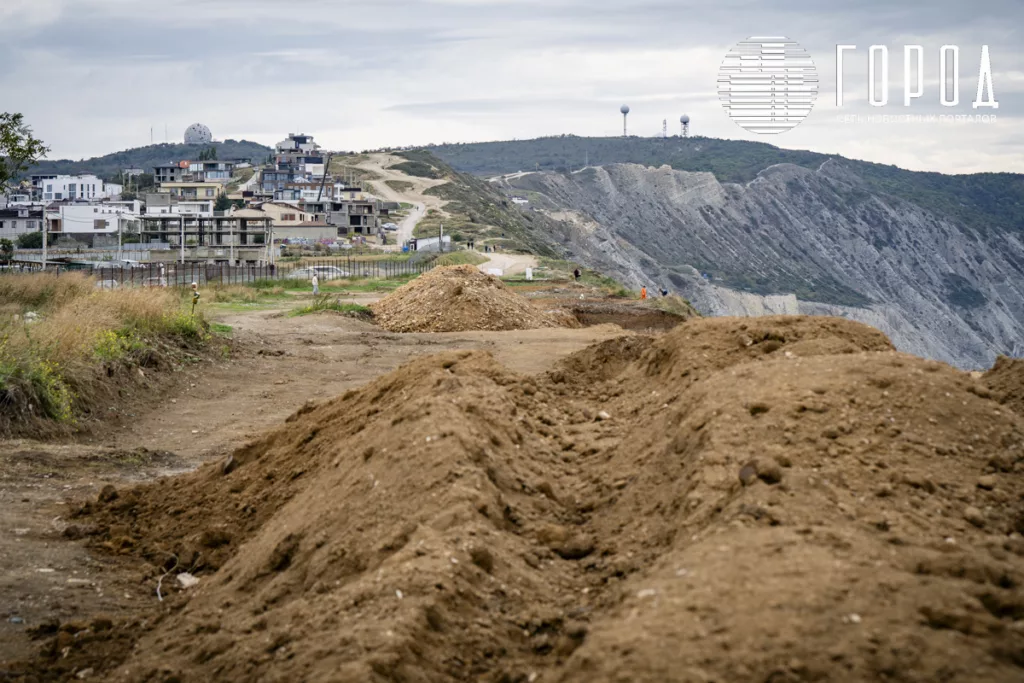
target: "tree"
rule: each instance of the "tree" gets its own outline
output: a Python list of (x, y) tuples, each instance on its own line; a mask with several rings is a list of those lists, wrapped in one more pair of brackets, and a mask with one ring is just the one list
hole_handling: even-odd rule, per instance
[(14, 244), (8, 239), (4, 238), (0, 238), (0, 261), (8, 262), (13, 258), (14, 250)]
[(42, 231), (37, 231), (35, 232), (29, 232), (18, 235), (16, 239), (18, 247), (24, 249), (41, 249), (43, 245)]
[(232, 207), (232, 203), (225, 194), (220, 194), (217, 199), (214, 208), (217, 211), (228, 211)]
[(11, 182), (47, 153), (49, 149), (43, 142), (33, 137), (31, 129), (24, 124), (22, 113), (0, 113), (0, 190), (7, 188)]

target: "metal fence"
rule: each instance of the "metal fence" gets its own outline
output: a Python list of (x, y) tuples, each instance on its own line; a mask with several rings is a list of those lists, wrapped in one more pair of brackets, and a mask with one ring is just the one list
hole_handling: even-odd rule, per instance
[[(110, 288), (150, 286), (159, 287), (189, 287), (194, 282), (201, 286), (243, 284), (261, 281), (311, 281), (315, 272), (320, 283), (343, 279), (390, 279), (418, 275), (434, 267), (434, 259), (402, 260), (372, 260), (347, 257), (309, 260), (302, 263), (233, 266), (222, 264), (184, 263), (155, 263), (124, 265), (64, 264), (48, 264), (47, 271), (59, 274), (66, 272), (82, 272), (96, 278), (98, 288)], [(38, 272), (41, 268), (40, 263), (16, 262), (0, 270), (0, 274)]]

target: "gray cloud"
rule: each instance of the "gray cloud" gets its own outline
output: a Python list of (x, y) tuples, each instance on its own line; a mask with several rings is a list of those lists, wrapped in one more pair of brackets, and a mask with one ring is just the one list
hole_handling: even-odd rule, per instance
[[(251, 138), (271, 145), (291, 130), (305, 130), (328, 146), (345, 149), (445, 141), (470, 141), (565, 133), (602, 136), (620, 131), (619, 103), (630, 102), (632, 132), (653, 136), (667, 118), (674, 132), (680, 112), (691, 113), (694, 133), (762, 141), (947, 172), (1020, 169), (1019, 148), (1014, 146), (1024, 111), (1024, 6), (1017, 0), (902, 2), (871, 0), (826, 9), (812, 0), (727, 0), (716, 2), (573, 0), (295, 0), (284, 5), (277, 0), (172, 0), (155, 6), (133, 0), (3, 0), (0, 9), (0, 57), (8, 68), (0, 76), (0, 110), (21, 111), (53, 149), (52, 157), (84, 157), (148, 143), (151, 126), (160, 142), (165, 124), (175, 140), (189, 123), (203, 121), (221, 138)], [(867, 105), (867, 47), (882, 43), (890, 48), (890, 103), (883, 113), (904, 113), (902, 106), (902, 44), (924, 44), (928, 89), (914, 113), (949, 113), (937, 105), (938, 47), (948, 43), (962, 46), (960, 113), (971, 113), (981, 43), (990, 45), (1000, 108), (996, 125), (922, 126), (836, 124), (834, 99), (836, 43), (856, 43), (858, 54), (847, 58), (844, 114), (880, 113)], [(726, 51), (739, 40), (762, 33), (788, 35), (813, 54), (822, 81), (815, 114), (794, 131), (773, 139), (753, 136), (735, 126), (723, 112), (716, 95), (717, 70)]]

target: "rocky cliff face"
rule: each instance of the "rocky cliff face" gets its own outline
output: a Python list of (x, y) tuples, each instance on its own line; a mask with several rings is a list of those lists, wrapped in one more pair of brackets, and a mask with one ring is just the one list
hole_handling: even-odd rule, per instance
[(721, 183), (712, 175), (618, 163), (568, 174), (532, 173), (506, 182), (517, 192), (527, 191), (568, 226), (560, 241), (568, 254), (633, 286), (667, 287), (688, 297), (700, 311), (710, 315), (747, 315), (801, 313), (843, 316), (870, 324), (886, 332), (901, 350), (967, 367), (989, 367), (997, 353), (1024, 352), (1024, 246), (1020, 234), (1004, 230), (980, 231), (911, 203), (870, 190), (855, 172), (838, 161), (827, 161), (816, 169), (784, 164), (767, 168), (746, 184)]

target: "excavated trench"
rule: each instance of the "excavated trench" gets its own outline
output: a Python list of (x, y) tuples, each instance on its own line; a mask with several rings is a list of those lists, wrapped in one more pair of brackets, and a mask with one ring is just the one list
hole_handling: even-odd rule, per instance
[[(281, 429), (192, 474), (106, 495), (79, 508), (75, 522), (97, 547), (138, 556), (173, 595), (165, 612), (142, 623), (79, 631), (71, 652), (103, 652), (110, 680), (592, 681), (1015, 680), (1024, 665), (1023, 421), (982, 383), (947, 366), (896, 353), (882, 334), (844, 319), (785, 318), (691, 320), (658, 337), (631, 335), (586, 348), (542, 376), (516, 376), (483, 352), (448, 353), (419, 359), (357, 390), (297, 412)], [(186, 568), (200, 583), (186, 590), (169, 578)]]

